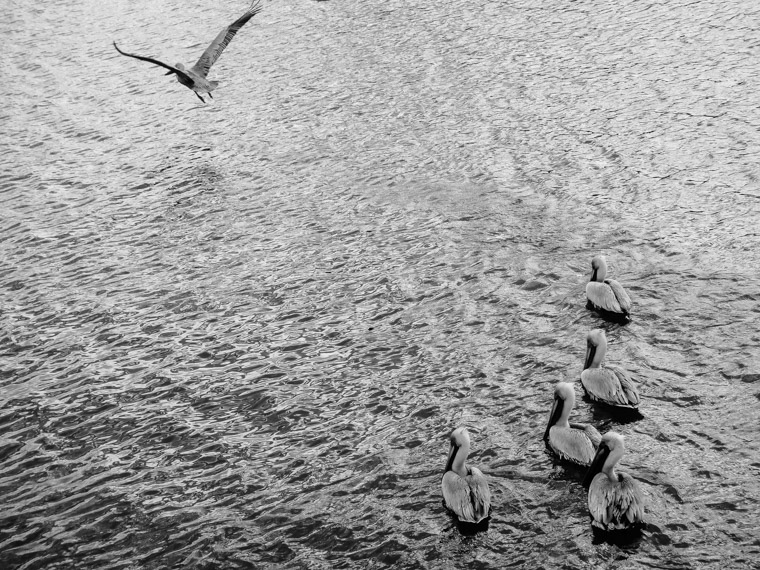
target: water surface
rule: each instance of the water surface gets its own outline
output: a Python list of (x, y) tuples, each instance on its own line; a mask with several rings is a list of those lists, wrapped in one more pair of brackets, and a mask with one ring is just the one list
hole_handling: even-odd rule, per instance
[[(241, 31), (209, 74), (222, 84), (207, 107), (158, 68), (119, 56), (112, 47), (191, 65), (215, 34), (246, 8), (234, 3), (67, 0), (47, 5), (12, 2), (0, 18), (4, 57), (0, 247), (0, 563), (7, 568), (679, 568), (756, 567), (760, 558), (758, 502), (759, 246), (759, 11), (753, 2), (695, 1), (441, 2), (272, 1)], [(541, 442), (555, 381), (579, 379), (588, 329), (601, 326), (609, 333), (609, 360), (627, 368), (640, 383), (642, 420), (625, 423), (579, 397), (575, 417), (625, 434), (627, 449), (621, 468), (640, 480), (649, 500), (647, 528), (638, 542), (623, 547), (594, 539), (578, 473), (552, 461)], [(495, 504), (489, 531), (463, 537), (441, 506), (440, 483), (450, 429), (466, 424), (474, 441), (471, 460), (489, 476)], [(591, 256), (602, 252), (634, 301), (634, 320), (626, 327), (606, 324), (583, 307)]]

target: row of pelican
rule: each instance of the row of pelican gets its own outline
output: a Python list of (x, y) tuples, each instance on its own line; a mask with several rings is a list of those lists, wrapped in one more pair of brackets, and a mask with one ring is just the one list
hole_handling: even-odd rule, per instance
[[(624, 436), (612, 431), (602, 434), (592, 425), (569, 422), (575, 403), (575, 390), (573, 384), (559, 381), (554, 388), (554, 397), (544, 438), (547, 447), (561, 460), (588, 467), (583, 483), (588, 489), (588, 507), (593, 526), (604, 531), (618, 531), (638, 528), (643, 525), (644, 497), (636, 479), (615, 469), (625, 452)], [(441, 484), (445, 506), (463, 523), (478, 525), (489, 518), (491, 509), (490, 492), (486, 478), (480, 470), (467, 464), (466, 460), (470, 450), (470, 437), (465, 427), (459, 427), (450, 434), (450, 451)], [(603, 330), (595, 329), (588, 333), (584, 367), (580, 377), (582, 387), (590, 400), (618, 409), (637, 410), (640, 400), (635, 384), (624, 370), (604, 364), (608, 341)], [(616, 280), (606, 279), (607, 267), (604, 257), (598, 256), (592, 259), (592, 276), (586, 288), (588, 306), (606, 318), (621, 322), (630, 322), (631, 301), (624, 288)]]

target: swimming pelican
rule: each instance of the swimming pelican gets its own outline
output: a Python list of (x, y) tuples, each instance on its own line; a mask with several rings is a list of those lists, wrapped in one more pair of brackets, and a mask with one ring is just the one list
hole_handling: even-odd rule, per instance
[(607, 339), (603, 329), (594, 329), (587, 334), (587, 348), (584, 366), (581, 376), (581, 383), (587, 395), (593, 400), (612, 406), (637, 409), (640, 399), (636, 386), (628, 373), (616, 367), (610, 366), (603, 366), (607, 348)]
[(193, 91), (199, 99), (205, 103), (201, 93), (207, 93), (209, 97), (213, 99), (211, 91), (218, 86), (218, 81), (207, 81), (207, 75), (211, 67), (217, 60), (238, 31), (255, 15), (262, 9), (259, 5), (260, 0), (254, 0), (248, 10), (238, 19), (220, 32), (203, 53), (198, 61), (189, 69), (185, 69), (183, 64), (179, 63), (174, 67), (152, 58), (126, 53), (119, 49), (114, 41), (113, 44), (117, 51), (122, 55), (155, 64), (170, 70), (164, 75), (176, 74), (178, 81)]
[(592, 258), (592, 275), (586, 286), (586, 291), (589, 307), (613, 319), (626, 321), (630, 319), (631, 301), (627, 293), (621, 284), (613, 279), (605, 279), (607, 272), (607, 266), (605, 257), (600, 255)]
[(450, 452), (441, 484), (446, 507), (455, 513), (459, 520), (466, 523), (480, 523), (490, 515), (490, 492), (486, 478), (480, 470), (474, 467), (467, 467), (466, 462), (470, 449), (470, 440), (468, 432), (463, 426), (454, 430), (450, 436)]
[(589, 487), (588, 494), (588, 505), (592, 520), (592, 525), (606, 531), (628, 529), (641, 526), (643, 521), (645, 498), (637, 481), (628, 474), (615, 472), (615, 467), (625, 452), (624, 437), (614, 432), (607, 432), (603, 437), (596, 454), (584, 480), (584, 485)]
[(594, 426), (586, 424), (570, 423), (568, 420), (575, 403), (575, 391), (572, 383), (558, 382), (554, 390), (554, 402), (551, 409), (550, 418), (544, 435), (544, 439), (550, 449), (563, 460), (568, 460), (581, 465), (588, 466), (593, 459), (602, 436)]

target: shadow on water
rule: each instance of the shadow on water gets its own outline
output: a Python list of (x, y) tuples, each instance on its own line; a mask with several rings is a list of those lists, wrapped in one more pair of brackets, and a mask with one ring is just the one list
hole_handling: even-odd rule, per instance
[(492, 508), (487, 517), (481, 521), (477, 523), (466, 522), (459, 520), (457, 516), (449, 509), (445, 506), (445, 501), (440, 502), (450, 518), (453, 524), (462, 536), (474, 536), (482, 532), (488, 531), (490, 523)]
[(593, 539), (591, 544), (598, 545), (604, 543), (621, 547), (637, 547), (641, 542), (644, 536), (642, 527), (638, 526), (626, 529), (611, 531), (605, 531), (596, 527), (592, 526)]
[(627, 408), (612, 406), (592, 400), (591, 398), (584, 394), (583, 401), (592, 405), (592, 419), (598, 430), (601, 432), (607, 428), (611, 423), (620, 424), (627, 424), (642, 420), (646, 417), (637, 409)]
[(587, 301), (586, 305), (586, 309), (593, 311), (603, 319), (609, 322), (621, 325), (626, 325), (630, 323), (632, 319), (631, 319), (630, 315), (608, 311), (592, 304), (591, 301)]
[(490, 516), (478, 523), (471, 523), (459, 521), (455, 516), (451, 515), (457, 530), (464, 536), (475, 536), (475, 535), (488, 530), (490, 522)]
[(573, 482), (581, 484), (588, 470), (588, 466), (580, 465), (572, 462), (559, 459), (552, 453), (547, 444), (545, 452), (551, 462), (553, 471), (550, 477), (555, 480)]

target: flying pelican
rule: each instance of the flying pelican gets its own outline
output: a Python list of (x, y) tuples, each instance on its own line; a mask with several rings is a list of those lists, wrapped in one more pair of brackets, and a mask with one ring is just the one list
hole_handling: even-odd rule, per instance
[(643, 522), (645, 498), (637, 481), (628, 474), (615, 472), (615, 467), (625, 452), (624, 438), (616, 432), (607, 432), (603, 437), (598, 449), (584, 480), (584, 486), (588, 486), (588, 504), (593, 526), (606, 531), (630, 529), (641, 526)]
[(210, 81), (206, 78), (210, 68), (217, 60), (238, 31), (255, 15), (262, 9), (259, 5), (260, 0), (254, 0), (246, 12), (234, 22), (220, 32), (203, 53), (198, 61), (190, 69), (186, 69), (180, 62), (174, 67), (153, 58), (136, 55), (124, 52), (113, 42), (114, 47), (122, 55), (155, 64), (170, 70), (164, 75), (176, 74), (178, 82), (191, 89), (202, 102), (206, 103), (200, 93), (206, 93), (213, 99), (211, 91), (218, 86), (218, 81)]
[(588, 301), (587, 306), (612, 319), (626, 321), (630, 320), (631, 300), (622, 285), (614, 279), (605, 279), (607, 272), (607, 265), (604, 256), (599, 255), (592, 259), (592, 275), (586, 286), (586, 293)]
[(454, 430), (450, 436), (450, 452), (441, 484), (446, 507), (455, 513), (459, 521), (467, 523), (479, 523), (488, 518), (490, 511), (490, 492), (486, 478), (480, 470), (474, 467), (467, 467), (466, 462), (470, 449), (470, 440), (468, 432), (463, 426)]
[(619, 368), (611, 366), (603, 366), (607, 348), (607, 339), (603, 329), (594, 329), (587, 334), (587, 349), (584, 365), (584, 369), (581, 374), (581, 383), (587, 395), (593, 400), (612, 406), (625, 408), (638, 409), (640, 398), (636, 386), (628, 374)]
[(588, 466), (593, 459), (602, 436), (594, 426), (586, 424), (570, 423), (568, 420), (575, 403), (575, 391), (572, 383), (558, 382), (554, 390), (554, 402), (551, 409), (550, 418), (544, 435), (544, 439), (550, 449), (563, 460), (567, 460), (580, 465)]

